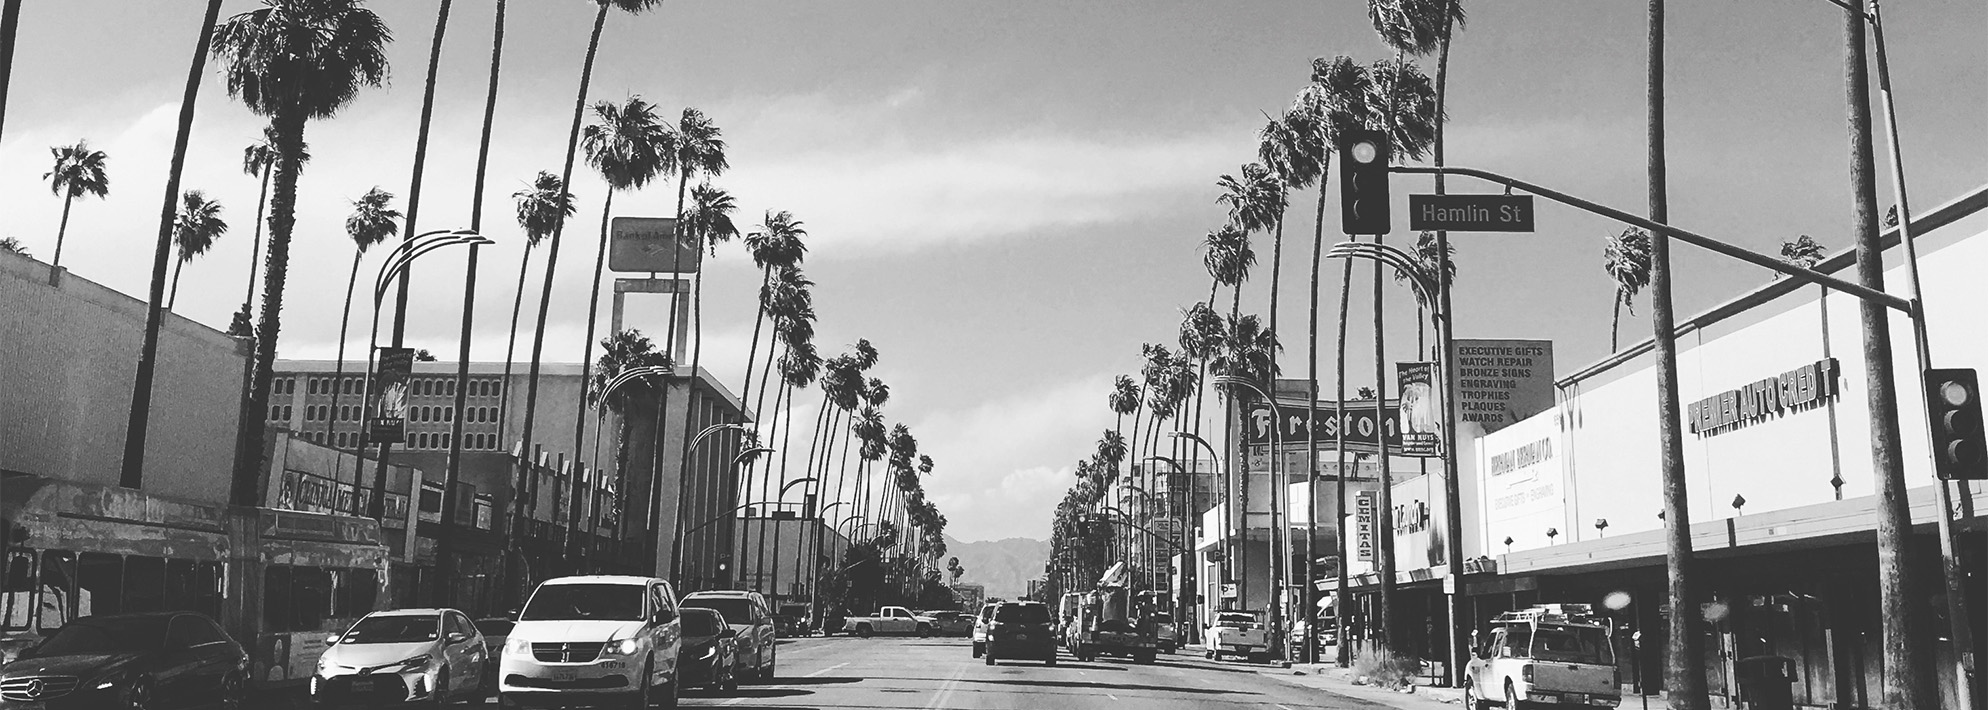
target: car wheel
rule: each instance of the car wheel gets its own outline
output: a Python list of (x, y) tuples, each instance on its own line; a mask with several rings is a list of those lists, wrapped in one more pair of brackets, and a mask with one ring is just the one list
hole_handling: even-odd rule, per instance
[(1057, 657), (1053, 653), (1050, 657), (1046, 659), (1045, 665), (1048, 667), (1055, 667), (1057, 664)]
[(1152, 652), (1142, 652), (1136, 656), (1135, 661), (1140, 664), (1147, 665), (1152, 665), (1155, 661), (1155, 654)]
[(652, 707), (654, 702), (652, 690), (653, 668), (653, 659), (647, 661), (640, 677), (637, 681), (637, 687), (632, 705), (639, 710), (647, 710)]
[(1504, 688), (1505, 702), (1505, 707), (1508, 710), (1519, 710), (1520, 704), (1515, 689), (1511, 683), (1507, 681)]
[(126, 707), (132, 710), (148, 710), (153, 707), (152, 684), (149, 678), (140, 677), (132, 685), (127, 694), (127, 700)]
[(996, 665), (996, 657), (991, 646), (984, 655), (984, 664), (987, 666), (992, 666)]
[(437, 706), (445, 706), (451, 702), (449, 696), (451, 689), (450, 685), (449, 670), (445, 665), (438, 673), (434, 687), (431, 692), (432, 703)]
[(760, 680), (763, 682), (769, 682), (773, 681), (776, 675), (777, 661), (777, 652), (774, 659), (769, 662), (763, 671)]
[(1463, 689), (1463, 705), (1466, 710), (1488, 710), (1490, 704), (1477, 694), (1474, 683), (1466, 680)]
[(857, 635), (863, 638), (870, 638), (872, 635), (872, 630), (870, 626), (866, 624), (857, 626)]
[(919, 624), (917, 628), (917, 633), (920, 638), (929, 638), (931, 635), (931, 629), (929, 625), (923, 624)]
[(648, 707), (658, 707), (668, 710), (674, 710), (679, 707), (679, 684), (674, 678), (670, 683), (666, 684), (663, 690), (651, 694), (653, 705)]
[(224, 710), (238, 710), (242, 705), (244, 699), (245, 687), (242, 677), (234, 672), (223, 677), (218, 697), (219, 701), (218, 706)]

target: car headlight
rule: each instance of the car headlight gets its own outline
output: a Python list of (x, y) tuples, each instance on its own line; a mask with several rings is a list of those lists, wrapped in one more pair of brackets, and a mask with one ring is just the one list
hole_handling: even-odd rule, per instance
[(397, 669), (402, 672), (420, 670), (425, 669), (433, 659), (432, 654), (424, 654), (409, 658), (396, 664)]
[(614, 655), (620, 655), (624, 656), (636, 654), (640, 649), (640, 643), (638, 639), (631, 638), (609, 643), (606, 647), (607, 653)]
[(530, 644), (527, 639), (520, 637), (511, 637), (506, 639), (503, 651), (506, 654), (527, 654), (530, 650)]

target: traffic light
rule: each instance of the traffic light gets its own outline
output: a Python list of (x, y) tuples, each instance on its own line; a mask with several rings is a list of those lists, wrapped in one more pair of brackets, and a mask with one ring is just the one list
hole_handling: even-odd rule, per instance
[(1931, 425), (1936, 475), (1942, 480), (1975, 480), (1988, 479), (1988, 448), (1984, 448), (1984, 431), (1980, 389), (1975, 370), (1966, 368), (1927, 369), (1925, 380), (1929, 421)]
[(1342, 197), (1342, 225), (1344, 233), (1351, 235), (1379, 235), (1389, 233), (1391, 224), (1388, 171), (1392, 151), (1387, 137), (1383, 132), (1360, 129), (1346, 131), (1341, 137), (1338, 148)]

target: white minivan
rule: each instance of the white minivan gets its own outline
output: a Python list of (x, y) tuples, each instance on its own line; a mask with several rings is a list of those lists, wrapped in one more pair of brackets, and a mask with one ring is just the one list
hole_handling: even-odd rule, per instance
[(502, 708), (518, 708), (619, 703), (641, 708), (677, 706), (681, 629), (675, 592), (666, 580), (640, 576), (590, 575), (550, 579), (540, 584), (523, 607), (504, 645), (498, 672), (498, 694)]

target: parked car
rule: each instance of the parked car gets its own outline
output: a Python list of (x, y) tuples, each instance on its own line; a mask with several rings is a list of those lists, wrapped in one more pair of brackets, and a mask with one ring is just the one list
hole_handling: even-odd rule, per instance
[(1043, 660), (1049, 667), (1057, 664), (1057, 643), (1048, 606), (1038, 602), (1001, 602), (993, 611), (983, 657), (986, 665), (994, 665), (1001, 659), (1013, 659)]
[(1217, 613), (1215, 623), (1206, 630), (1206, 658), (1221, 661), (1225, 654), (1234, 654), (1252, 660), (1268, 654), (1267, 629), (1259, 617), (1259, 612), (1249, 611), (1223, 611)]
[(1151, 618), (1159, 650), (1163, 653), (1174, 653), (1180, 645), (1178, 629), (1171, 614), (1164, 612), (1154, 613)]
[(872, 616), (845, 618), (844, 627), (859, 636), (866, 638), (875, 634), (915, 634), (922, 637), (931, 636), (934, 621), (929, 617), (917, 616), (903, 606), (885, 606)]
[(1465, 672), (1463, 706), (1469, 710), (1481, 710), (1497, 703), (1506, 708), (1550, 704), (1573, 707), (1586, 705), (1616, 707), (1622, 697), (1612, 639), (1613, 625), (1586, 604), (1546, 604), (1501, 614), (1492, 621), (1491, 633), (1474, 648)]
[(715, 610), (689, 607), (682, 609), (683, 642), (679, 665), (682, 681), (688, 687), (706, 687), (712, 690), (735, 690), (738, 686), (736, 671), (736, 632), (732, 630), (721, 613)]
[(549, 579), (540, 584), (523, 607), (502, 651), (498, 685), (500, 705), (507, 708), (584, 704), (636, 704), (675, 708), (679, 689), (678, 661), (681, 649), (681, 623), (673, 589), (666, 580), (639, 576), (589, 575)]
[(442, 705), (456, 699), (481, 699), (487, 650), (484, 637), (463, 613), (456, 610), (432, 608), (371, 612), (342, 633), (330, 637), (308, 686), (313, 705), (321, 707), (409, 702), (435, 702)]
[(989, 603), (983, 605), (979, 612), (974, 616), (974, 624), (971, 634), (973, 653), (973, 658), (981, 658), (985, 651), (985, 647), (988, 636), (988, 628), (992, 621), (993, 612), (1000, 605), (997, 603)]
[(802, 637), (810, 634), (810, 607), (806, 604), (781, 604), (778, 611), (775, 615), (776, 631), (780, 637)]
[(129, 708), (241, 707), (249, 664), (248, 655), (214, 621), (197, 613), (155, 613), (88, 616), (69, 621), (41, 642), (22, 651), (17, 660), (0, 667), (0, 709), (20, 709), (120, 707)]
[(941, 636), (970, 636), (975, 622), (974, 617), (963, 612), (962, 611), (925, 611), (920, 614), (932, 619), (933, 634)]
[(682, 605), (686, 607), (712, 609), (720, 612), (736, 635), (739, 678), (762, 683), (773, 678), (777, 663), (777, 644), (778, 634), (764, 597), (758, 592), (732, 590), (720, 591), (698, 591), (683, 598)]

